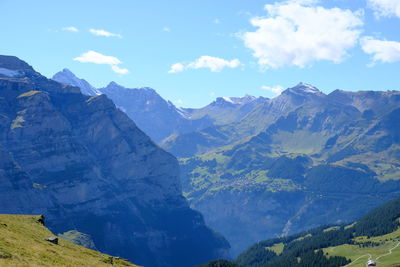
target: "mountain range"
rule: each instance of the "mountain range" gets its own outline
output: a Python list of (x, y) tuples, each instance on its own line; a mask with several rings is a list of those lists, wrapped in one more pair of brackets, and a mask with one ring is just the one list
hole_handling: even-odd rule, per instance
[(207, 227), (200, 213), (191, 209), (183, 196), (179, 179), (179, 167), (176, 158), (160, 148), (123, 112), (104, 94), (90, 96), (81, 94), (81, 88), (59, 83), (43, 76), (25, 62), (13, 56), (0, 56), (0, 213), (23, 214), (44, 214), (50, 230), (59, 235), (77, 231), (92, 239), (94, 246), (101, 251), (128, 259), (140, 265), (151, 266), (191, 266), (221, 257), (228, 257), (229, 244), (224, 238)]
[[(170, 107), (186, 120), (208, 120), (208, 122), (186, 131), (177, 131), (156, 140), (161, 146), (179, 158), (182, 174), (181, 181), (184, 193), (193, 208), (200, 211), (205, 217), (206, 223), (226, 237), (232, 246), (232, 254), (236, 255), (252, 243), (266, 238), (298, 232), (323, 224), (351, 221), (374, 207), (399, 195), (400, 191), (400, 148), (399, 143), (400, 95), (399, 91), (369, 91), (349, 92), (338, 90), (325, 94), (310, 84), (301, 83), (287, 89), (280, 95), (272, 99), (248, 96), (240, 98), (220, 97), (205, 107), (197, 109)], [(135, 122), (135, 113), (150, 117), (154, 111), (154, 107), (145, 114), (133, 110), (130, 116)], [(146, 123), (158, 128), (150, 119)], [(130, 102), (126, 102), (123, 109), (127, 109)], [(162, 121), (163, 115), (156, 115)], [(125, 89), (133, 91), (141, 89)]]
[[(240, 136), (242, 123), (246, 125), (258, 125), (260, 130), (255, 134), (202, 154), (180, 159), (181, 164), (183, 189), (192, 206), (203, 213), (208, 224), (225, 235), (232, 245), (234, 256), (262, 236), (271, 237), (293, 233), (323, 224), (351, 221), (372, 208), (399, 195), (400, 141), (399, 137), (400, 103), (400, 93), (395, 91), (391, 92), (353, 92), (335, 91), (327, 95), (301, 84), (287, 90), (237, 123), (227, 126)], [(235, 220), (234, 224), (227, 223)]]
[(152, 140), (160, 144), (165, 143), (183, 134), (188, 134), (215, 125), (220, 125), (239, 120), (252, 110), (256, 105), (265, 98), (258, 98), (247, 96), (236, 98), (221, 97), (206, 107), (198, 109), (182, 108), (177, 107), (171, 102), (163, 99), (154, 89), (146, 87), (140, 88), (126, 88), (114, 82), (110, 82), (106, 87), (96, 89), (84, 80), (77, 77), (68, 68), (53, 75), (52, 79), (61, 83), (81, 88), (83, 94), (94, 96), (100, 94), (104, 94), (114, 102), (116, 106), (127, 114), (137, 125), (141, 129), (152, 138)]

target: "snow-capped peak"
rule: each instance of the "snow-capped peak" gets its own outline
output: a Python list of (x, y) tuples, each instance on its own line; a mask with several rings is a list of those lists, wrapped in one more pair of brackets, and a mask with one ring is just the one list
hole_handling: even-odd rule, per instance
[(297, 85), (291, 88), (285, 90), (283, 93), (288, 94), (286, 93), (290, 93), (298, 95), (316, 95), (320, 96), (324, 95), (322, 92), (315, 87), (309, 84), (301, 82)]
[(304, 92), (313, 93), (320, 93), (320, 91), (315, 87), (309, 84), (301, 82), (302, 83), (300, 83), (295, 87), (300, 87), (302, 88)]
[(223, 100), (230, 103), (235, 104), (236, 104), (232, 99), (231, 97), (222, 97)]
[(220, 97), (216, 99), (216, 102), (220, 102), (221, 101), (237, 105), (242, 105), (250, 102), (256, 99), (256, 97), (248, 95), (246, 95), (242, 97)]

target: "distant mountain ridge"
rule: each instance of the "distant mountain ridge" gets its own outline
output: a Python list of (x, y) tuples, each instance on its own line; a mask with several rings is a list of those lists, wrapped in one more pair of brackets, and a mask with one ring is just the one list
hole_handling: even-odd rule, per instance
[(92, 95), (105, 94), (122, 110), (147, 134), (157, 143), (163, 143), (167, 140), (172, 139), (179, 135), (189, 133), (206, 128), (210, 126), (222, 124), (239, 120), (253, 109), (258, 103), (262, 102), (264, 98), (258, 98), (247, 95), (243, 97), (225, 97), (217, 98), (216, 101), (205, 107), (200, 109), (194, 109), (178, 108), (171, 102), (163, 99), (154, 89), (146, 87), (140, 88), (126, 88), (114, 82), (110, 82), (106, 87), (97, 89), (92, 86), (84, 80), (77, 77), (67, 69), (55, 74), (52, 79), (65, 84), (80, 87), (83, 94)]
[(240, 120), (250, 112), (258, 105), (264, 102), (267, 99), (263, 97), (256, 97), (248, 95), (243, 96), (245, 97), (217, 97), (215, 101), (206, 106), (202, 108), (196, 109), (185, 108), (184, 111), (186, 111), (186, 116), (192, 119), (200, 118), (204, 117), (208, 117), (213, 119), (213, 125), (221, 125), (226, 124)]
[(196, 131), (179, 135), (164, 141), (161, 145), (166, 149), (178, 157), (189, 157), (207, 152), (222, 146), (229, 145), (254, 135), (265, 129), (277, 119), (292, 110), (306, 102), (311, 103), (317, 103), (323, 100), (327, 96), (311, 85), (300, 83), (297, 86), (287, 89), (280, 95), (271, 99), (261, 97), (243, 106), (242, 108), (250, 106), (244, 113), (235, 120), (227, 121), (227, 123), (215, 124), (209, 127)]
[(112, 82), (105, 87), (98, 90), (106, 95), (121, 109), (145, 132), (157, 143), (170, 136), (176, 134), (188, 132), (205, 127), (213, 122), (207, 118), (202, 118), (195, 120), (190, 120), (186, 118), (180, 109), (176, 107), (169, 101), (164, 100), (154, 89), (146, 87), (142, 88), (126, 88), (113, 82)]

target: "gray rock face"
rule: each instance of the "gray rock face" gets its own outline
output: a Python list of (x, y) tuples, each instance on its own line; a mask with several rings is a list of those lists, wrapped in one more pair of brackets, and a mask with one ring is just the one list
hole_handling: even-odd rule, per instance
[(228, 243), (205, 226), (202, 216), (189, 208), (181, 193), (178, 163), (174, 157), (157, 146), (121, 111), (104, 95), (90, 97), (81, 94), (79, 88), (61, 84), (43, 77), (24, 62), (14, 57), (0, 56), (0, 67), (18, 71), (22, 76), (17, 78), (4, 76), (0, 78), (0, 213), (45, 214), (47, 226), (57, 234), (74, 229), (92, 236), (95, 246), (101, 251), (126, 258), (138, 264), (149, 266), (191, 266), (219, 257), (227, 256)]

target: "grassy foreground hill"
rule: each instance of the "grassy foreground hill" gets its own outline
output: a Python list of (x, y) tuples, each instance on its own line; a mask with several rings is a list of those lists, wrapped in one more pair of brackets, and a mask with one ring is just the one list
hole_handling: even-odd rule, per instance
[(366, 266), (367, 260), (375, 260), (378, 267), (396, 267), (400, 266), (400, 197), (373, 210), (360, 218), (354, 223), (346, 225), (324, 226), (294, 235), (263, 241), (254, 245), (237, 257), (236, 263), (244, 267), (284, 267), (299, 266), (328, 267), (351, 266), (358, 267)]
[(41, 216), (23, 215), (0, 215), (0, 266), (4, 267), (13, 266), (42, 266), (40, 267), (66, 266), (136, 266), (127, 261), (101, 253), (97, 251), (91, 250), (64, 240), (60, 238), (57, 245), (45, 240), (46, 238), (54, 236), (41, 222)]

